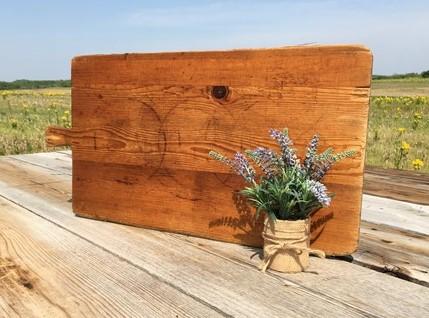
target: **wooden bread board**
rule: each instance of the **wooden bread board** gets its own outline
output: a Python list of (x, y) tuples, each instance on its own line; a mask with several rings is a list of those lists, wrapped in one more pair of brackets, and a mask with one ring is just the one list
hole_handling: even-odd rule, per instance
[(270, 49), (199, 52), (101, 55), (75, 57), (72, 62), (72, 129), (50, 127), (47, 132), (47, 143), (52, 146), (71, 144), (73, 157), (73, 210), (80, 216), (187, 234), (253, 246), (261, 246), (261, 220), (255, 220), (253, 209), (236, 193), (245, 185), (240, 177), (234, 175), (225, 167), (209, 158), (207, 153), (212, 149), (231, 155), (236, 151), (261, 146), (278, 147), (268, 134), (269, 128), (288, 128), (301, 157), (312, 135), (318, 131), (321, 136), (321, 150), (331, 145), (338, 151), (351, 148), (358, 151), (358, 155), (335, 166), (324, 179), (330, 191), (336, 192), (336, 196), (331, 207), (318, 212), (312, 219), (312, 246), (333, 255), (349, 254), (355, 250), (358, 243), (372, 60), (371, 52), (363, 46), (310, 46)]

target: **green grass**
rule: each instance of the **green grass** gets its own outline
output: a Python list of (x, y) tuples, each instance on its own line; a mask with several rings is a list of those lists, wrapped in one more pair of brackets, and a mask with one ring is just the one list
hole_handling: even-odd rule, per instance
[[(402, 158), (398, 166), (402, 169), (413, 169), (412, 160), (421, 159), (424, 163), (422, 171), (429, 172), (429, 97), (372, 97), (370, 110), (367, 155), (366, 164), (393, 169), (403, 141), (410, 145), (409, 153)], [(45, 144), (44, 137), (45, 128), (51, 125), (70, 127), (70, 89), (56, 88), (52, 89), (0, 91), (0, 155), (15, 154), (48, 151)], [(388, 91), (393, 95), (400, 96), (406, 93), (428, 89), (429, 79), (414, 78), (412, 79), (386, 79), (373, 81), (373, 96)], [(416, 115), (421, 116), (415, 128), (414, 120)], [(405, 132), (400, 132), (398, 128), (405, 128)], [(429, 91), (425, 94), (419, 94), (429, 96)]]

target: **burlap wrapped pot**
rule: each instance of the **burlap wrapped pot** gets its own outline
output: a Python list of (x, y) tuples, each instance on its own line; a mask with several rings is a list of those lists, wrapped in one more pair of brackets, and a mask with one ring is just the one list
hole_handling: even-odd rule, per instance
[(284, 220), (271, 220), (266, 218), (262, 235), (264, 239), (264, 258), (260, 270), (265, 271), (268, 267), (279, 272), (300, 272), (305, 270), (309, 264), (309, 254), (314, 254), (320, 257), (325, 257), (324, 252), (319, 250), (313, 250), (309, 248), (310, 219), (292, 221)]

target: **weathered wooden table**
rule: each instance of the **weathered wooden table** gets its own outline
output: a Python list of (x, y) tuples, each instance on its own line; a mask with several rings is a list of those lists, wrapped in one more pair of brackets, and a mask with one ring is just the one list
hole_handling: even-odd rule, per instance
[[(71, 159), (68, 151), (4, 157), (0, 157), (0, 317), (60, 317), (64, 316), (117, 317), (198, 317), (226, 316), (277, 317), (306, 317), (310, 316), (335, 317), (429, 317), (429, 311), (429, 226), (429, 210), (427, 206), (367, 195), (364, 196), (360, 249), (351, 258), (322, 260), (312, 257), (309, 271), (298, 274), (262, 273), (257, 270), (261, 250), (237, 245), (80, 218), (73, 215), (71, 208)], [(367, 178), (372, 182), (378, 178), (373, 174)], [(427, 190), (428, 184), (423, 184), (421, 190)]]

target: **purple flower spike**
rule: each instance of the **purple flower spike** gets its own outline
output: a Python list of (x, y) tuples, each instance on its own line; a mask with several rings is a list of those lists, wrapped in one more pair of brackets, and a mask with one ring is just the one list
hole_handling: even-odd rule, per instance
[(306, 157), (304, 161), (304, 168), (306, 171), (311, 173), (317, 152), (317, 148), (319, 140), (319, 135), (317, 134), (315, 134), (312, 138), (308, 147)]
[(242, 154), (238, 152), (235, 155), (233, 160), (230, 159), (219, 153), (215, 151), (210, 151), (209, 156), (216, 160), (217, 160), (227, 165), (236, 173), (242, 176), (248, 183), (253, 183), (256, 175), (256, 173), (252, 166), (249, 163), (246, 157)]
[(325, 207), (329, 206), (331, 202), (331, 197), (328, 196), (327, 192), (327, 188), (323, 184), (319, 182), (314, 180), (309, 180), (311, 181), (308, 181), (310, 188), (310, 190), (320, 203)]
[(246, 181), (250, 183), (254, 182), (255, 175), (256, 175), (255, 171), (245, 156), (241, 153), (237, 152), (234, 157), (234, 165), (233, 167), (237, 174), (241, 175), (242, 176), (246, 179)]
[(263, 172), (269, 179), (275, 176), (279, 171), (283, 165), (283, 161), (279, 158), (275, 152), (269, 149), (261, 147), (259, 147), (254, 150), (247, 151), (248, 156), (254, 160), (256, 164), (260, 166)]
[(326, 161), (316, 162), (314, 166), (313, 165), (313, 170), (311, 173), (311, 179), (318, 181), (322, 179), (331, 167), (332, 165), (332, 161), (328, 160), (324, 160)]
[(271, 129), (270, 132), (270, 136), (277, 141), (281, 149), (282, 153), (282, 159), (286, 166), (292, 167), (296, 165), (297, 163), (297, 157), (294, 149), (291, 147), (293, 143), (292, 142), (288, 136), (287, 133), (279, 131), (280, 130)]

